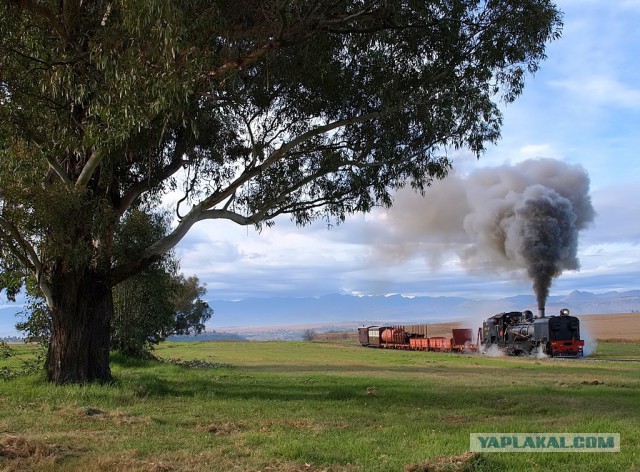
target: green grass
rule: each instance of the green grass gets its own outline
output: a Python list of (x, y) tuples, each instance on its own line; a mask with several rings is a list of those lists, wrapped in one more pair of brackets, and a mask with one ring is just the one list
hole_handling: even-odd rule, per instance
[[(163, 343), (155, 353), (164, 359), (201, 360), (231, 367), (200, 369), (113, 356), (112, 369), (115, 379), (112, 385), (51, 386), (40, 375), (24, 375), (9, 381), (0, 381), (0, 470), (275, 470), (396, 471), (413, 464), (424, 464), (422, 470), (500, 471), (505, 470), (640, 470), (640, 433), (637, 426), (640, 407), (640, 364), (611, 361), (630, 357), (630, 347), (623, 343), (601, 343), (598, 348), (599, 361), (548, 360), (504, 358), (366, 349), (352, 344), (277, 342), (253, 343)], [(622, 447), (621, 453), (527, 453), (467, 455), (471, 432), (620, 432)], [(33, 347), (16, 347), (21, 356), (33, 355)], [(0, 360), (0, 368), (15, 359)]]
[(590, 357), (602, 359), (627, 359), (640, 360), (640, 342), (636, 341), (602, 341), (597, 344), (596, 352)]

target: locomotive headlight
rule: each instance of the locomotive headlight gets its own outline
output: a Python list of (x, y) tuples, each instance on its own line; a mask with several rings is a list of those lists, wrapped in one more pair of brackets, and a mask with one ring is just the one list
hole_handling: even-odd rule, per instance
[(565, 308), (563, 308), (562, 310), (561, 308), (560, 315), (563, 316), (568, 316), (570, 313), (569, 309)]

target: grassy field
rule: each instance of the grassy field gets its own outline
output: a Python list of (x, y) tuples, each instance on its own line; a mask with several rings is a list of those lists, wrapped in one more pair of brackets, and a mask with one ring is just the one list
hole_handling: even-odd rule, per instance
[[(41, 374), (24, 374), (9, 380), (0, 380), (0, 470), (159, 471), (205, 470), (338, 471), (459, 471), (546, 470), (617, 471), (640, 470), (640, 364), (615, 360), (640, 358), (639, 343), (600, 342), (593, 361), (507, 358), (366, 349), (347, 341), (337, 342), (165, 343), (155, 353), (169, 362), (141, 362), (115, 356), (112, 365), (115, 381), (110, 385), (55, 387), (44, 382)], [(621, 434), (621, 453), (468, 453), (471, 432), (612, 432)], [(0, 361), (0, 368), (20, 369), (21, 361), (33, 355), (34, 346), (11, 346), (18, 355)]]

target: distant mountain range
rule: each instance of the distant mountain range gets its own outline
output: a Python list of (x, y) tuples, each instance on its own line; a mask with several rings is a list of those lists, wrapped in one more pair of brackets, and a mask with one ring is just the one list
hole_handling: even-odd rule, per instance
[[(322, 326), (322, 330), (332, 329), (341, 330), (361, 325), (429, 323), (472, 320), (476, 322), (496, 313), (507, 311), (537, 310), (535, 297), (531, 295), (522, 295), (494, 300), (476, 300), (460, 297), (405, 297), (400, 295), (382, 296), (357, 296), (333, 294), (319, 297), (289, 297), (251, 298), (238, 301), (218, 300), (208, 300), (209, 305), (214, 309), (214, 315), (207, 325), (207, 331), (223, 331), (228, 328), (299, 326), (303, 325)], [(557, 314), (563, 308), (569, 308), (573, 315), (624, 313), (640, 311), (640, 290), (620, 292), (610, 292), (598, 294), (582, 291), (574, 291), (566, 295), (549, 297), (546, 308), (547, 315)], [(15, 324), (20, 319), (14, 315), (22, 308), (15, 306), (0, 306), (0, 337), (16, 336)], [(244, 334), (247, 330), (229, 329), (229, 332)], [(277, 338), (286, 339), (285, 335), (277, 331)]]
[[(228, 327), (242, 327), (317, 324), (329, 325), (350, 322), (359, 324), (428, 322), (432, 323), (470, 319), (480, 319), (499, 312), (529, 309), (537, 313), (537, 305), (534, 295), (522, 295), (494, 300), (476, 300), (459, 297), (405, 297), (400, 295), (382, 296), (357, 296), (332, 294), (319, 297), (307, 297), (299, 298), (289, 297), (253, 298), (236, 301), (218, 300), (208, 300), (209, 305), (214, 309), (214, 315), (208, 324), (209, 329), (218, 329)], [(640, 311), (640, 290), (622, 292), (610, 292), (599, 294), (575, 290), (567, 295), (549, 297), (546, 308), (547, 315), (557, 314), (563, 308), (569, 308), (574, 315), (620, 313)]]

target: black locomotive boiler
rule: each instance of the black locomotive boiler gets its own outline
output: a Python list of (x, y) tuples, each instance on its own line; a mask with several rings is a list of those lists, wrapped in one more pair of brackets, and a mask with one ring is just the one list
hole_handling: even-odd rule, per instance
[(545, 316), (544, 308), (540, 308), (540, 317), (535, 317), (530, 310), (499, 313), (485, 320), (481, 332), (481, 344), (486, 349), (495, 346), (509, 355), (532, 354), (536, 352), (541, 352), (552, 357), (583, 357), (584, 340), (580, 339), (580, 324), (578, 318), (570, 316), (568, 308), (562, 309), (559, 316)]

